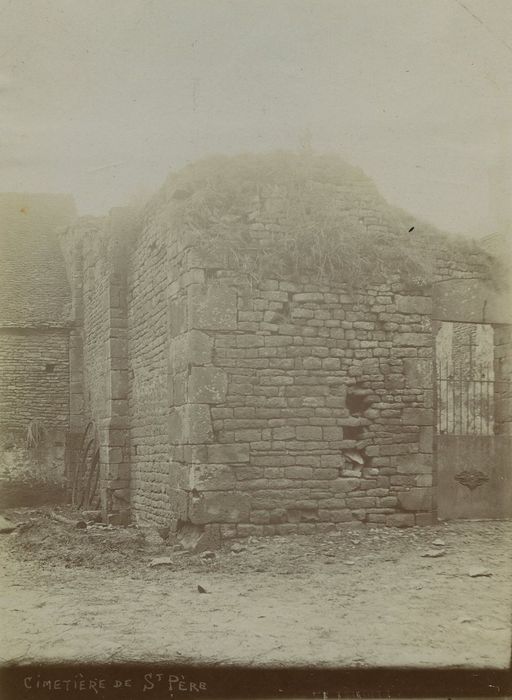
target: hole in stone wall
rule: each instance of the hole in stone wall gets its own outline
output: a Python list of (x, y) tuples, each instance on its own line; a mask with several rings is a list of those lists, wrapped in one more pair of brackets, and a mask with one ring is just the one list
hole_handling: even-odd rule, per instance
[(53, 373), (55, 369), (55, 363), (46, 363), (45, 368), (45, 372), (48, 373)]
[(357, 440), (361, 439), (363, 430), (363, 426), (343, 426), (343, 435), (344, 439), (351, 440)]
[(360, 416), (364, 411), (367, 407), (367, 401), (366, 394), (361, 392), (360, 390), (355, 389), (346, 393), (346, 406), (352, 416)]

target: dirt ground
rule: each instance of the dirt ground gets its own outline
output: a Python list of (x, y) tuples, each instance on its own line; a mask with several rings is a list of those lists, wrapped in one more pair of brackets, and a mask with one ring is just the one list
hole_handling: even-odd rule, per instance
[[(139, 661), (335, 667), (508, 667), (511, 655), (511, 556), (512, 522), (461, 522), (404, 530), (381, 528), (340, 528), (321, 535), (257, 538), (226, 543), (218, 553), (191, 554), (151, 533), (133, 528), (106, 528), (96, 524), (80, 530), (50, 519), (48, 510), (19, 509), (4, 514), (20, 525), (13, 533), (0, 535), (2, 563), (1, 663)], [(150, 567), (149, 563), (160, 556), (169, 558), (166, 565)], [(426, 552), (442, 555), (425, 557)]]

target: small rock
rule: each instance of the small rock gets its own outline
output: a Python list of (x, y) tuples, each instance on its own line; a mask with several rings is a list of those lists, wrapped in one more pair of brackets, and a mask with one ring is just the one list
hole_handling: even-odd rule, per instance
[(203, 587), (200, 585), (198, 585), (197, 588), (198, 592), (202, 594), (206, 594), (207, 592), (207, 590)]
[(458, 619), (458, 622), (462, 624), (467, 623), (475, 622), (475, 619), (468, 617), (462, 617)]
[(350, 566), (355, 565), (355, 562), (353, 561), (348, 560), (344, 562), (346, 563), (345, 564)]
[(0, 534), (8, 534), (16, 530), (16, 525), (11, 521), (10, 521), (2, 516), (0, 516)]
[(82, 511), (82, 515), (85, 520), (89, 522), (97, 523), (101, 521), (102, 517), (102, 511), (100, 510), (84, 510), (86, 511)]
[(170, 557), (158, 557), (160, 558), (155, 558), (149, 563), (149, 567), (152, 567), (150, 568), (161, 566), (172, 565), (173, 561)]
[(216, 556), (217, 555), (213, 552), (209, 550), (205, 550), (200, 556), (204, 559), (214, 559)]
[(231, 547), (231, 551), (234, 553), (239, 553), (243, 551), (245, 551), (245, 547), (241, 544), (238, 542), (234, 542)]
[(437, 538), (439, 539), (434, 540), (432, 544), (437, 547), (444, 547), (446, 543), (441, 539)]
[(421, 554), (422, 557), (437, 558), (438, 558), (445, 555), (447, 551), (440, 549), (436, 550), (429, 550)]
[(480, 567), (476, 566), (469, 569), (468, 574), (471, 577), (489, 577), (493, 575), (491, 571), (490, 570), (483, 567)]
[(157, 528), (158, 535), (164, 540), (168, 540), (170, 532), (170, 527), (164, 527), (162, 528)]

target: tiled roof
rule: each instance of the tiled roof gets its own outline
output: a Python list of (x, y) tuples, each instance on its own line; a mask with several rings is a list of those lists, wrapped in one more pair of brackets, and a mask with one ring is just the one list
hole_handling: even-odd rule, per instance
[(70, 290), (63, 257), (58, 240), (58, 229), (69, 224), (75, 217), (74, 199), (69, 195), (12, 193), (0, 193), (0, 327), (32, 327), (61, 326), (70, 322)]

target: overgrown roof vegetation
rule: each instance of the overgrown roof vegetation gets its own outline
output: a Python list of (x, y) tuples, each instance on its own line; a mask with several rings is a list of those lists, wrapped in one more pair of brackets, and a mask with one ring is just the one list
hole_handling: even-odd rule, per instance
[(217, 156), (198, 162), (169, 177), (162, 194), (172, 200), (173, 223), (178, 229), (196, 231), (203, 247), (207, 252), (223, 256), (239, 269), (257, 278), (299, 278), (306, 274), (318, 280), (336, 281), (354, 288), (396, 279), (410, 286), (425, 286), (434, 281), (436, 258), (442, 249), (444, 259), (458, 259), (479, 251), (472, 242), (444, 234), (387, 203), (362, 171), (349, 165), (337, 156), (278, 152), (266, 155)]

